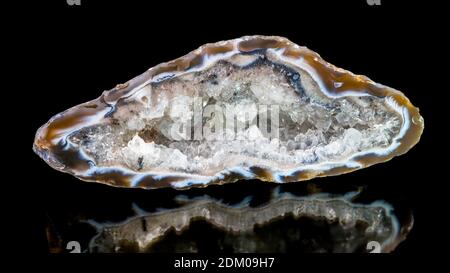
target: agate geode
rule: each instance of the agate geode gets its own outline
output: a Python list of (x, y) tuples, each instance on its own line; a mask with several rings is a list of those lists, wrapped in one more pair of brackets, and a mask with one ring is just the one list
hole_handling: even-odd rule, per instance
[(424, 126), (419, 112), (401, 92), (374, 82), (364, 76), (356, 75), (327, 63), (317, 54), (282, 37), (249, 36), (205, 45), (181, 58), (155, 66), (139, 76), (104, 93), (97, 99), (78, 105), (55, 116), (38, 130), (33, 147), (36, 153), (55, 169), (72, 174), (85, 181), (94, 181), (116, 186), (150, 188), (168, 187), (183, 188), (235, 181), (241, 179), (257, 179), (282, 183), (345, 173), (388, 160), (407, 151), (418, 142)]

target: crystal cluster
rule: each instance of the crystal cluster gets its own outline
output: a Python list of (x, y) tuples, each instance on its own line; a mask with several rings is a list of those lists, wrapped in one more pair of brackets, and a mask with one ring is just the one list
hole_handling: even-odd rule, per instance
[(54, 168), (74, 175), (86, 181), (94, 181), (117, 186), (150, 188), (167, 187), (184, 188), (253, 178), (280, 183), (310, 179), (314, 177), (340, 174), (389, 160), (396, 155), (403, 154), (418, 142), (423, 129), (423, 120), (418, 111), (401, 92), (373, 82), (369, 79), (332, 66), (321, 59), (319, 55), (280, 37), (251, 36), (206, 45), (179, 59), (153, 67), (140, 76), (103, 93), (100, 98), (77, 106), (57, 115), (38, 130), (33, 149)]

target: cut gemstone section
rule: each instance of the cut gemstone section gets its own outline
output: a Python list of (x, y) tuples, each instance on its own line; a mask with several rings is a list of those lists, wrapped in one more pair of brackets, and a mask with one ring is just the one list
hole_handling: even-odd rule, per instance
[(310, 179), (314, 177), (341, 174), (391, 159), (395, 155), (404, 153), (418, 142), (423, 129), (423, 120), (418, 111), (401, 92), (373, 82), (367, 78), (335, 67), (323, 61), (318, 54), (280, 37), (251, 36), (206, 45), (179, 59), (152, 68), (140, 76), (103, 94), (99, 99), (74, 107), (54, 117), (37, 132), (33, 149), (53, 167), (88, 181), (94, 181), (117, 186), (150, 188), (167, 187), (184, 188), (256, 178), (267, 181), (286, 182)]

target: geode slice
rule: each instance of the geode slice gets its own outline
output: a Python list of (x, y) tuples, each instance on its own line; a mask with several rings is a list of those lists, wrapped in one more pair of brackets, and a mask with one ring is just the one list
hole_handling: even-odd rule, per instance
[(282, 37), (249, 36), (233, 40), (207, 44), (181, 58), (155, 66), (143, 74), (102, 94), (98, 99), (76, 106), (55, 116), (37, 131), (33, 149), (53, 168), (72, 174), (83, 180), (99, 182), (116, 186), (150, 188), (167, 187), (186, 188), (253, 178), (280, 183), (310, 179), (316, 177), (341, 174), (386, 161), (407, 151), (418, 142), (424, 126), (419, 112), (401, 92), (374, 82), (364, 76), (356, 75), (327, 63), (317, 54)]

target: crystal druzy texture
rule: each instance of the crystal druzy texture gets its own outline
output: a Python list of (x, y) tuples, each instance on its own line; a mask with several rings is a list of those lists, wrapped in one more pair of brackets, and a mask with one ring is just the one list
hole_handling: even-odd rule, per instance
[(401, 92), (374, 82), (364, 76), (356, 75), (327, 63), (317, 54), (282, 37), (249, 36), (205, 45), (181, 58), (155, 66), (139, 76), (104, 93), (97, 99), (78, 105), (55, 116), (37, 131), (33, 150), (55, 169), (72, 174), (81, 179), (125, 187), (157, 188), (162, 187), (186, 188), (231, 182), (241, 179), (256, 179), (281, 183), (345, 173), (383, 162), (406, 152), (419, 141), (424, 125), (419, 112)]

